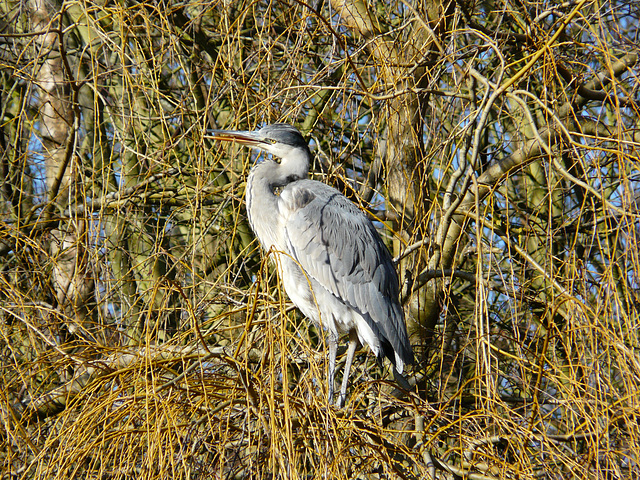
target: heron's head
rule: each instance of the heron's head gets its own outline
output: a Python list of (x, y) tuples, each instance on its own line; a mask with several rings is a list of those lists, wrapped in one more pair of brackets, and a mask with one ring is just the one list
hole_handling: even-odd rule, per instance
[(294, 127), (287, 124), (278, 123), (265, 126), (257, 131), (243, 131), (215, 130), (211, 131), (212, 138), (223, 141), (230, 141), (264, 151), (271, 154), (286, 163), (293, 164), (306, 163), (307, 170), (310, 158), (310, 151), (307, 143), (298, 130)]

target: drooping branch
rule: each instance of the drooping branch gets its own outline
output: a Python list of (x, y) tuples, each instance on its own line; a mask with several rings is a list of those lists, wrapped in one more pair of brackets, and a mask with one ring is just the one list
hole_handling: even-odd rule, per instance
[[(231, 358), (224, 347), (207, 348), (197, 345), (181, 347), (167, 345), (136, 348), (117, 352), (97, 360), (83, 360), (79, 358), (68, 356), (76, 365), (71, 379), (64, 384), (36, 398), (12, 407), (17, 417), (24, 423), (34, 418), (45, 418), (60, 413), (72, 402), (74, 398), (86, 388), (90, 383), (120, 370), (134, 368), (139, 365), (167, 361), (181, 362), (187, 360), (193, 361), (191, 369), (201, 366), (202, 362), (215, 357), (224, 357)], [(176, 383), (180, 379), (172, 378), (167, 385), (160, 385), (157, 390), (161, 390)], [(255, 360), (260, 358), (258, 352), (250, 352), (249, 356)], [(181, 375), (182, 379), (187, 372)]]

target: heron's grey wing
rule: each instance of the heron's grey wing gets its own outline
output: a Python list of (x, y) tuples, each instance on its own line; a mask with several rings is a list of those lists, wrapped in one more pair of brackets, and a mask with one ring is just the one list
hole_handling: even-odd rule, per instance
[(299, 182), (282, 192), (281, 197), (287, 207), (285, 226), (285, 236), (291, 253), (307, 274), (345, 303), (362, 314), (374, 331), (381, 333), (404, 363), (412, 363), (413, 357), (405, 327), (402, 309), (398, 301), (398, 278), (390, 255), (371, 221), (355, 205), (336, 190), (319, 182), (308, 180)]

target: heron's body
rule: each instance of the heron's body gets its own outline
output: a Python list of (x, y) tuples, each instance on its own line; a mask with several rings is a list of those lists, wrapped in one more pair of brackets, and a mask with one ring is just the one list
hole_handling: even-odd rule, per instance
[(329, 393), (332, 398), (337, 344), (340, 334), (348, 333), (350, 342), (338, 404), (344, 403), (349, 372), (358, 340), (369, 347), (376, 356), (389, 358), (398, 373), (402, 373), (405, 364), (413, 361), (413, 355), (398, 298), (398, 279), (389, 253), (370, 220), (350, 201), (335, 189), (320, 182), (307, 179), (310, 157), (308, 146), (297, 130), (287, 125), (268, 125), (258, 132), (218, 132), (215, 137), (224, 140), (232, 140), (266, 150), (281, 159), (280, 163), (268, 158), (252, 168), (247, 183), (246, 199), (249, 222), (264, 249), (275, 252), (284, 287), (292, 301), (308, 318), (328, 332), (329, 360)]

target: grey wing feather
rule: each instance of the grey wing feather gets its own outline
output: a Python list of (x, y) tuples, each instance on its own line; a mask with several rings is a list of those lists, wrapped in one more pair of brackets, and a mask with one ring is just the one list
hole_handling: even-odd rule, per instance
[[(351, 202), (334, 189), (319, 182), (308, 180), (299, 182), (292, 193), (294, 198), (302, 196), (309, 202), (293, 201), (291, 211), (285, 226), (287, 239), (291, 253), (309, 275), (346, 304), (360, 312), (374, 330), (382, 334), (383, 346), (385, 340), (405, 363), (411, 363), (413, 358), (404, 323), (403, 313), (398, 301), (398, 281), (391, 257), (370, 220)], [(386, 345), (385, 353), (395, 363), (393, 356)]]

